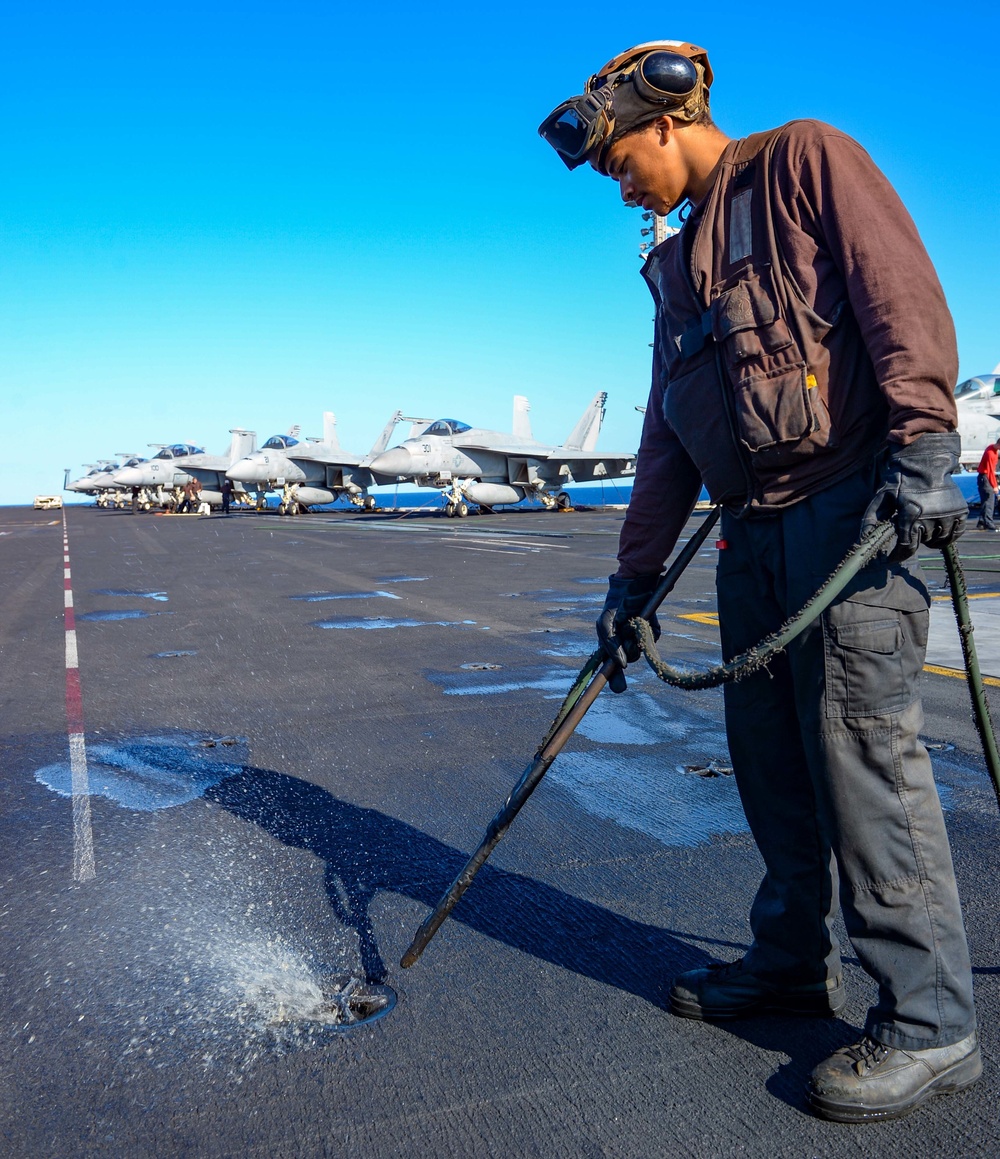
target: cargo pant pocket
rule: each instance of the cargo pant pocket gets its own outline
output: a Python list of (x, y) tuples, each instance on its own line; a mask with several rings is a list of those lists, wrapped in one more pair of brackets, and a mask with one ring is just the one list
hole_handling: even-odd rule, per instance
[(877, 716), (899, 711), (917, 698), (917, 684), (907, 660), (904, 624), (909, 617), (903, 612), (888, 607), (876, 607), (845, 601), (830, 609), (824, 619), (825, 676), (825, 714), (827, 718), (863, 717)]

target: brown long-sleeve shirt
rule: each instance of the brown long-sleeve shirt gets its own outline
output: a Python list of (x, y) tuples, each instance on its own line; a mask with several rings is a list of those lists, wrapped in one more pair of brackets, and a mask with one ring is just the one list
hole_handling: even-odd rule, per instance
[[(815, 121), (796, 121), (777, 131), (770, 173), (771, 222), (787, 280), (796, 290), (800, 315), (814, 317), (825, 366), (817, 392), (829, 419), (830, 437), (817, 453), (815, 445), (769, 466), (764, 456), (747, 455), (730, 436), (718, 393), (697, 391), (679, 407), (671, 397), (670, 361), (677, 345), (664, 347), (661, 332), (630, 505), (620, 539), (620, 575), (631, 576), (657, 572), (672, 549), (705, 477), (710, 481), (722, 458), (742, 458), (741, 470), (753, 473), (754, 509), (760, 515), (786, 506), (837, 481), (868, 460), (886, 440), (904, 444), (923, 433), (954, 430), (957, 417), (953, 396), (958, 364), (954, 328), (937, 276), (912, 221), (892, 187), (859, 144), (841, 132)], [(733, 263), (733, 201), (739, 190), (740, 157), (747, 143), (733, 140), (722, 155), (714, 185), (691, 214), (681, 233), (657, 248), (661, 304), (657, 327), (668, 331), (671, 302), (694, 290), (706, 306), (742, 269)]]

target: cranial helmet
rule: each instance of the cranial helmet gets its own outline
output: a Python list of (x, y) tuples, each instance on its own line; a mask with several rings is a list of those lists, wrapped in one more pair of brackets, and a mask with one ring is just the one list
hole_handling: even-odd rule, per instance
[(709, 108), (709, 88), (714, 78), (706, 50), (694, 44), (677, 41), (661, 41), (641, 44), (615, 56), (587, 81), (585, 93), (563, 102), (542, 122), (538, 132), (559, 154), (570, 170), (589, 160), (603, 173), (605, 152), (615, 139), (663, 115), (685, 122), (694, 121)]

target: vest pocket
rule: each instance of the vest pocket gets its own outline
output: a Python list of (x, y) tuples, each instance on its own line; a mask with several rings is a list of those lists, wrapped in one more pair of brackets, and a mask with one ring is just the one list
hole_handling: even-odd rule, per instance
[(735, 398), (735, 409), (741, 437), (747, 448), (776, 466), (801, 456), (801, 442), (807, 439), (824, 446), (830, 437), (829, 415), (807, 370), (806, 363), (784, 320), (779, 317), (768, 268), (745, 268), (739, 282), (721, 292), (713, 302), (711, 311), (713, 335), (719, 344)]
[[(778, 444), (797, 444), (818, 429), (816, 415), (810, 400), (805, 367), (800, 365), (784, 369), (779, 368), (766, 377), (736, 383), (736, 411), (741, 437), (751, 452), (765, 452), (776, 448)], [(768, 460), (777, 458), (768, 454)]]

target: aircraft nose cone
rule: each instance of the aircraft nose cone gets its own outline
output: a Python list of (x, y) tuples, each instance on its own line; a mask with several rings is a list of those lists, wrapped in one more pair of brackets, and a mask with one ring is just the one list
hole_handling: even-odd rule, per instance
[(412, 459), (408, 449), (401, 447), (396, 447), (385, 451), (378, 455), (370, 464), (370, 470), (382, 474), (392, 476), (404, 475), (410, 472), (412, 468)]
[(265, 481), (264, 469), (261, 465), (249, 459), (242, 459), (233, 464), (226, 472), (227, 477), (234, 481), (246, 483), (252, 483)]
[(141, 471), (135, 467), (128, 467), (114, 474), (113, 479), (114, 483), (123, 486), (141, 486), (143, 483), (143, 476)]

